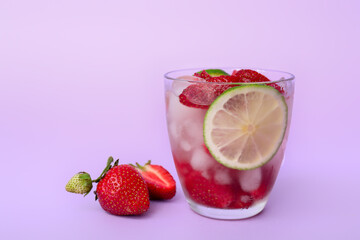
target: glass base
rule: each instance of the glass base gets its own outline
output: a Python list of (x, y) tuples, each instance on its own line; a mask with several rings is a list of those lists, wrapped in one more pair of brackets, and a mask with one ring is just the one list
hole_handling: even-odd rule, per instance
[(259, 202), (253, 206), (247, 209), (224, 209), (207, 207), (199, 204), (189, 199), (187, 199), (187, 201), (193, 211), (203, 216), (216, 219), (232, 220), (249, 218), (258, 214), (264, 209), (267, 202), (266, 200)]

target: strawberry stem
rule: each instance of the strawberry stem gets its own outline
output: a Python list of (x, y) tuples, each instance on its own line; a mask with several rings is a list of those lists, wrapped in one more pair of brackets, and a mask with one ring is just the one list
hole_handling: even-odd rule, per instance
[[(98, 183), (105, 175), (111, 168), (112, 166), (111, 164), (113, 161), (114, 160), (113, 157), (110, 156), (107, 161), (107, 164), (105, 168), (101, 174), (98, 178), (92, 181), (93, 182)], [(115, 167), (118, 163), (118, 159), (115, 163), (116, 165), (114, 165)]]
[(131, 164), (130, 165), (135, 167), (136, 168), (141, 169), (139, 170), (144, 170), (144, 169), (146, 166), (151, 164), (151, 160), (150, 160), (145, 164), (143, 165), (145, 166), (143, 166), (136, 162), (136, 166), (135, 166)]
[(119, 162), (119, 159), (117, 159), (114, 164), (113, 166), (116, 167), (114, 166), (118, 166)]

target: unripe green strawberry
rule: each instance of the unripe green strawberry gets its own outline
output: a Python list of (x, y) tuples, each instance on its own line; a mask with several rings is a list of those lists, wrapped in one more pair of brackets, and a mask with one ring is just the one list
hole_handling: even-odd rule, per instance
[(75, 174), (69, 181), (65, 187), (66, 191), (74, 193), (83, 194), (87, 195), (91, 190), (93, 186), (92, 185), (92, 180), (89, 174), (85, 172), (80, 172), (76, 174)]

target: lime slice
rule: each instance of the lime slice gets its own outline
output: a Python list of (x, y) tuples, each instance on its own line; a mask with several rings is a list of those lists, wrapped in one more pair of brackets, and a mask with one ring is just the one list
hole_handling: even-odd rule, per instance
[[(225, 75), (230, 75), (224, 71), (220, 69), (207, 69), (205, 70), (211, 77), (215, 77)], [(202, 72), (200, 71), (196, 73), (200, 74)]]
[(242, 170), (254, 169), (261, 166), (269, 161), (275, 154), (281, 145), (287, 125), (287, 106), (283, 96), (275, 89), (271, 87), (263, 85), (248, 85), (242, 86), (234, 87), (226, 91), (217, 98), (210, 106), (206, 114), (204, 121), (204, 137), (205, 143), (210, 152), (215, 159), (222, 164), (230, 168)]

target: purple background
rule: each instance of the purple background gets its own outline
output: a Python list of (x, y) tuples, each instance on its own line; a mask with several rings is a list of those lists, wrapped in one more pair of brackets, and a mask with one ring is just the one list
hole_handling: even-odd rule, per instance
[[(73, 239), (80, 236), (84, 239), (105, 238), (139, 239), (146, 236), (161, 239), (270, 239), (360, 239), (360, 182), (359, 139), (360, 129), (359, 96), (360, 80), (358, 71), (360, 59), (360, 1), (252, 1), (247, 3), (238, 1), (119, 1), (13, 1), (1, 0), (0, 5), (0, 159), (1, 163), (0, 238), (7, 239), (43, 238), (48, 239)], [(296, 90), (292, 124), (286, 159), (264, 213), (250, 219), (238, 221), (220, 221), (202, 217), (189, 210), (180, 187), (174, 200), (163, 202), (152, 202), (149, 212), (141, 217), (117, 217), (105, 213), (91, 196), (85, 198), (65, 192), (64, 187), (68, 179), (77, 171), (84, 170), (96, 177), (104, 167), (107, 157), (111, 155), (125, 163), (144, 162), (149, 159), (166, 167), (176, 176), (168, 141), (164, 110), (163, 73), (176, 69), (205, 66), (248, 66), (289, 71), (297, 76)]]

